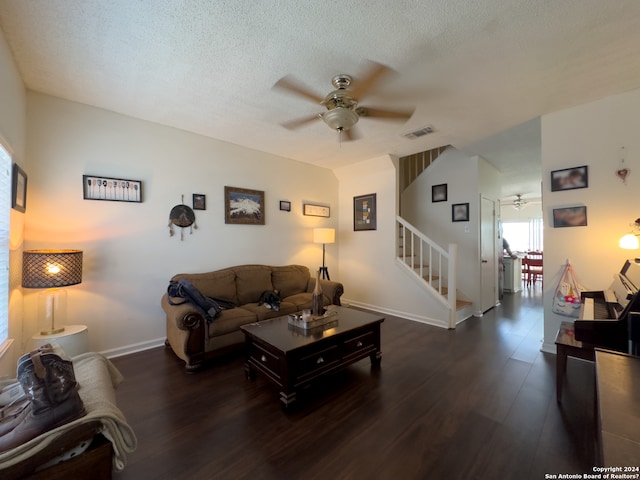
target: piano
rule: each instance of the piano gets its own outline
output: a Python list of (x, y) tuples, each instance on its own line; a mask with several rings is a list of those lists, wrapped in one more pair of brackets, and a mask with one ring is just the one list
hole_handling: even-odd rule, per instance
[(574, 323), (575, 339), (592, 346), (640, 356), (640, 260), (627, 260), (620, 271), (614, 276), (614, 280), (609, 289), (605, 291), (582, 292), (582, 304), (578, 318)]

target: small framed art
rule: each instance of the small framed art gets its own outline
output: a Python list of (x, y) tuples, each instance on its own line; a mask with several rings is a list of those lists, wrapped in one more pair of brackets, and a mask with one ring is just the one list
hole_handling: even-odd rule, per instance
[(193, 209), (196, 210), (206, 210), (206, 195), (202, 194), (193, 194), (192, 199)]
[(290, 212), (291, 210), (291, 203), (292, 202), (288, 201), (281, 200), (280, 203), (280, 207), (279, 207), (281, 211), (285, 211)]
[(581, 166), (579, 167), (574, 167), (566, 169), (551, 171), (551, 191), (559, 191), (583, 188), (588, 188), (588, 166)]
[(376, 193), (354, 197), (354, 231), (376, 230), (377, 228)]
[(24, 213), (26, 210), (27, 178), (25, 171), (16, 163), (13, 164), (12, 179), (12, 208), (20, 212)]
[(441, 184), (437, 185), (432, 185), (432, 202), (442, 202), (447, 201), (447, 184)]
[(252, 190), (248, 189), (225, 186), (225, 224), (232, 224), (265, 225), (264, 199), (264, 191)]
[(458, 204), (452, 204), (452, 222), (460, 222), (469, 221), (469, 203), (462, 203)]
[(83, 198), (87, 200), (96, 200), (117, 201), (142, 203), (142, 182), (137, 180), (132, 180), (113, 178), (85, 175), (83, 175)]
[(553, 209), (553, 228), (564, 227), (568, 227), (587, 226), (587, 210), (586, 206), (580, 206), (576, 207), (570, 207)]
[(330, 207), (326, 206), (311, 204), (303, 204), (303, 215), (308, 216), (330, 217)]

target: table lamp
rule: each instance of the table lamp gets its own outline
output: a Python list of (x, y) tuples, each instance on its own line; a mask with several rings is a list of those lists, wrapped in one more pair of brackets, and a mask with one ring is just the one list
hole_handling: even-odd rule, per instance
[(319, 268), (322, 273), (322, 279), (330, 280), (328, 269), (325, 265), (325, 245), (335, 242), (335, 228), (314, 228), (313, 233), (313, 243), (323, 243), (323, 262), (322, 267)]
[(38, 314), (40, 325), (47, 325), (41, 332), (41, 335), (50, 335), (63, 332), (65, 327), (56, 327), (55, 322), (66, 320), (66, 291), (59, 288), (78, 284), (82, 282), (82, 268), (83, 252), (79, 250), (25, 250), (23, 255), (22, 288), (37, 288), (48, 289), (38, 295)]

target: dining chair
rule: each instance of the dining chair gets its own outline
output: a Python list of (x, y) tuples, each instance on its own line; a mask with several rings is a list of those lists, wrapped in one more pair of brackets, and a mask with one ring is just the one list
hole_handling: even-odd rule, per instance
[(526, 281), (527, 285), (532, 285), (536, 283), (539, 278), (543, 285), (543, 253), (540, 251), (528, 251), (526, 257)]

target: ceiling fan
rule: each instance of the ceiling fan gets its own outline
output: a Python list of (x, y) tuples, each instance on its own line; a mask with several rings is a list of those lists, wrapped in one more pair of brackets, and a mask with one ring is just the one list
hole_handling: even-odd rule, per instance
[(281, 124), (286, 128), (293, 129), (300, 127), (320, 118), (332, 129), (337, 131), (340, 135), (344, 134), (347, 140), (352, 140), (358, 137), (353, 129), (360, 118), (365, 117), (395, 120), (408, 120), (412, 115), (415, 109), (399, 110), (393, 110), (359, 106), (359, 101), (372, 91), (382, 78), (394, 72), (390, 67), (374, 62), (369, 62), (365, 75), (363, 75), (362, 80), (356, 81), (350, 75), (342, 74), (335, 75), (332, 79), (332, 85), (336, 88), (324, 97), (316, 94), (290, 76), (285, 76), (274, 85), (275, 88), (300, 96), (326, 107), (325, 111), (305, 117), (292, 120)]
[(514, 209), (519, 210), (523, 209), (528, 205), (532, 205), (541, 204), (540, 200), (535, 198), (527, 200), (523, 199), (522, 196), (524, 194), (516, 194), (513, 202), (507, 203), (503, 203), (503, 205), (511, 205)]

